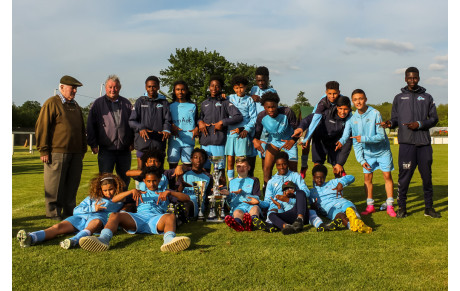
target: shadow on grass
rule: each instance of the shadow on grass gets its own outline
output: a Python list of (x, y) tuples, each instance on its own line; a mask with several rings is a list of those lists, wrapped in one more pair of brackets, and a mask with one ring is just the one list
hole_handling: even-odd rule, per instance
[(32, 174), (43, 173), (43, 171), (44, 169), (42, 164), (19, 164), (17, 165), (12, 165), (12, 174), (13, 176), (17, 175), (28, 174)]
[[(129, 234), (128, 239), (124, 239), (123, 241), (117, 243), (112, 246), (111, 245), (111, 249), (122, 249), (129, 246), (135, 242), (141, 240), (142, 240), (147, 236), (152, 235), (150, 234), (133, 234), (135, 235), (130, 235)], [(118, 230), (117, 233), (120, 234), (125, 232), (122, 230)]]
[[(38, 216), (30, 216), (18, 218), (13, 218), (12, 221), (12, 227), (13, 227), (12, 231), (13, 237), (15, 237), (18, 231), (22, 229), (26, 229), (28, 231), (35, 231), (39, 229), (33, 229), (31, 228), (36, 228), (37, 223), (35, 222), (38, 220), (44, 220), (46, 219), (45, 215), (40, 215)], [(59, 221), (52, 221), (56, 223), (55, 224), (59, 223)]]

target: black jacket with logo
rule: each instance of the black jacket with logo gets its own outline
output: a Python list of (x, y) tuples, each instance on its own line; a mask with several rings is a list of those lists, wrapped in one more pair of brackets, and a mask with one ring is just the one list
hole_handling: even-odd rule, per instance
[[(427, 90), (419, 85), (415, 91), (410, 91), (407, 86), (401, 89), (402, 93), (395, 96), (393, 103), (391, 115), (391, 128), (395, 128), (399, 126), (398, 135), (398, 142), (405, 144), (413, 144), (417, 146), (431, 144), (431, 139), (429, 129), (437, 124), (438, 118), (435, 104), (431, 95), (425, 92)], [(421, 125), (418, 129), (412, 130), (403, 124), (409, 123), (419, 121)]]

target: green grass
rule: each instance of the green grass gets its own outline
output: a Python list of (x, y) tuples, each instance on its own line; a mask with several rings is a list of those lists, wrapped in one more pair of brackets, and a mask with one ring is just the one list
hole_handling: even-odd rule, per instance
[[(78, 248), (66, 251), (59, 247), (59, 242), (70, 234), (29, 248), (21, 249), (15, 237), (18, 230), (34, 231), (50, 227), (54, 222), (44, 218), (43, 167), (36, 153), (32, 155), (19, 146), (15, 148), (12, 169), (12, 260), (13, 289), (185, 289), (212, 290), (223, 289), (260, 290), (275, 289), (296, 290), (315, 289), (323, 290), (338, 289), (402, 289), (448, 289), (448, 214), (447, 145), (433, 145), (434, 153), (433, 176), (434, 208), (442, 214), (442, 219), (432, 219), (423, 216), (424, 205), (421, 179), (418, 171), (414, 174), (408, 194), (408, 217), (404, 219), (391, 218), (383, 212), (374, 213), (371, 217), (364, 217), (364, 221), (375, 229), (372, 234), (361, 234), (345, 231), (318, 233), (309, 225), (301, 233), (285, 237), (280, 233), (271, 234), (259, 231), (238, 233), (221, 224), (194, 222), (178, 229), (178, 234), (190, 236), (192, 244), (188, 250), (175, 254), (161, 252), (162, 236), (150, 235), (129, 235), (120, 231), (111, 241), (111, 249), (103, 253), (90, 253)], [(345, 167), (347, 173), (356, 176), (356, 182), (344, 190), (345, 196), (356, 204), (360, 211), (365, 208), (362, 171), (352, 152)], [(97, 160), (95, 155), (87, 154), (84, 161), (84, 168), (77, 198), (77, 204), (87, 196), (89, 178), (97, 172)], [(374, 179), (374, 198), (379, 206), (386, 198), (381, 172), (377, 172)], [(391, 145), (396, 167), (393, 178), (397, 186), (397, 168), (398, 146)], [(263, 178), (259, 160), (256, 169), (256, 177)], [(307, 185), (312, 186), (311, 178), (306, 178)]]

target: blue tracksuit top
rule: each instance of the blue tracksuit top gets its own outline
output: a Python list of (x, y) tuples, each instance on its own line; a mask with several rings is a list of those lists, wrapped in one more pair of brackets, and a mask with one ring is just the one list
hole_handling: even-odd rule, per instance
[(206, 187), (204, 195), (206, 197), (211, 194), (212, 189), (213, 185), (213, 181), (212, 177), (209, 173), (205, 172), (203, 172), (199, 174), (195, 172), (192, 170), (185, 172), (182, 176), (178, 178), (178, 184), (179, 184), (183, 181), (188, 184), (192, 185), (192, 187), (185, 187), (182, 192), (190, 196), (194, 196), (195, 194), (193, 187), (193, 182), (200, 181), (205, 181), (206, 183)]
[[(229, 182), (229, 190), (230, 194), (227, 198), (232, 211), (238, 207), (242, 203), (245, 201), (249, 201), (248, 197), (253, 197), (260, 201), (260, 183), (258, 178), (254, 177), (250, 177), (242, 178), (238, 177), (233, 179)], [(239, 194), (231, 193), (238, 190), (240, 189), (243, 191)]]
[[(202, 121), (211, 125), (207, 127), (208, 135), (206, 136), (200, 132), (200, 144), (205, 146), (210, 145), (225, 145), (227, 134), (227, 127), (230, 125), (236, 124), (243, 121), (243, 117), (238, 109), (227, 99), (225, 99), (220, 96), (213, 98), (209, 97), (201, 103), (200, 119), (196, 122)], [(214, 125), (211, 124), (216, 122), (223, 121), (223, 130), (219, 130), (214, 133)]]
[(228, 135), (231, 135), (230, 131), (234, 129), (244, 127), (244, 130), (246, 130), (250, 136), (253, 136), (254, 128), (257, 115), (256, 110), (256, 106), (252, 98), (248, 95), (241, 97), (235, 94), (231, 94), (228, 98), (231, 103), (239, 110), (243, 117), (242, 121), (238, 123), (229, 125), (227, 131), (228, 129)]
[[(112, 212), (118, 212), (123, 206), (123, 202), (119, 202), (115, 203), (111, 201), (111, 199), (104, 198), (100, 198), (99, 200), (92, 199), (88, 196), (77, 206), (73, 209), (73, 215), (77, 215), (81, 217), (88, 219), (86, 220), (100, 218), (102, 217), (107, 218), (108, 214)], [(96, 212), (95, 207), (96, 203), (100, 205), (102, 201), (102, 206), (107, 208), (102, 210)]]
[(335, 106), (335, 104), (330, 102), (327, 97), (327, 95), (323, 95), (323, 96), (318, 103), (313, 109), (314, 115), (307, 132), (302, 142), (306, 144), (306, 141), (310, 139), (316, 128), (322, 117), (322, 114), (328, 109)]
[(366, 158), (373, 157), (379, 157), (390, 152), (391, 153), (389, 141), (384, 129), (375, 123), (381, 123), (382, 119), (379, 111), (370, 106), (369, 106), (365, 113), (361, 114), (356, 111), (348, 121), (347, 121), (341, 141), (345, 141), (351, 136), (361, 136), (361, 141), (360, 143), (353, 139), (353, 147), (357, 161), (362, 165), (366, 162)]
[[(265, 89), (261, 89), (261, 88), (257, 86), (253, 86), (251, 89), (250, 93), (251, 97), (253, 95), (257, 95), (261, 97), (264, 93), (269, 92), (277, 93), (277, 92), (274, 88), (270, 87), (269, 87)], [(256, 102), (256, 108), (257, 114), (258, 114), (263, 111), (264, 111), (264, 107), (262, 106), (260, 102)]]
[(309, 198), (310, 204), (317, 202), (317, 205), (327, 214), (331, 208), (340, 200), (345, 199), (339, 196), (337, 198), (337, 191), (332, 189), (336, 188), (340, 182), (344, 188), (349, 185), (355, 181), (355, 177), (351, 175), (346, 175), (346, 176), (339, 178), (331, 180), (327, 182), (320, 186), (315, 186), (311, 189)]
[[(296, 201), (295, 198), (291, 198), (289, 202), (283, 202), (276, 199), (275, 195), (283, 195), (282, 186), (284, 182), (290, 181), (294, 183), (299, 188), (295, 190), (301, 190), (305, 192), (307, 198), (309, 197), (310, 193), (308, 188), (305, 182), (302, 178), (299, 173), (288, 170), (287, 175), (279, 175), (277, 172), (267, 183), (266, 190), (263, 205), (261, 202), (260, 206), (264, 208), (268, 205), (268, 210), (275, 208), (277, 209), (277, 206), (272, 202), (271, 198), (282, 204), (285, 211), (289, 210), (294, 206)], [(272, 212), (268, 212), (267, 217)], [(289, 204), (290, 206), (286, 205)]]
[[(437, 124), (438, 118), (435, 104), (431, 95), (427, 93), (425, 88), (418, 86), (416, 90), (410, 91), (407, 86), (401, 89), (401, 93), (395, 96), (393, 103), (391, 115), (391, 128), (395, 128), (399, 126), (398, 135), (398, 142), (401, 144), (412, 144), (418, 146), (427, 145), (431, 145), (431, 137), (429, 131), (429, 129)], [(412, 130), (402, 125), (406, 123), (415, 122), (415, 121), (419, 122), (419, 128), (415, 130)]]
[(159, 197), (158, 193), (163, 191), (157, 190), (153, 191), (146, 188), (145, 183), (141, 182), (138, 187), (145, 189), (146, 193), (142, 194), (143, 203), (139, 198), (139, 204), (137, 208), (137, 213), (142, 213), (149, 212), (153, 214), (165, 214), (167, 211), (169, 203), (169, 197), (167, 197), (165, 201), (160, 201), (157, 206), (158, 197)]
[(169, 140), (174, 141), (174, 145), (178, 144), (178, 146), (195, 146), (195, 141), (193, 137), (193, 133), (189, 131), (194, 129), (197, 125), (198, 115), (198, 111), (197, 107), (195, 103), (188, 102), (182, 103), (176, 102), (170, 103), (170, 110), (172, 118), (172, 123), (178, 127), (183, 130), (178, 132), (179, 137), (171, 136)]
[(144, 96), (139, 97), (136, 101), (133, 109), (129, 118), (129, 124), (135, 133), (135, 138), (134, 143), (136, 150), (143, 150), (149, 147), (149, 143), (144, 141), (139, 135), (139, 131), (146, 129), (153, 131), (148, 133), (149, 139), (151, 139), (162, 142), (161, 141), (164, 135), (157, 133), (163, 131), (170, 132), (172, 119), (169, 107), (169, 104), (164, 95), (158, 94), (157, 98), (155, 99)]
[(263, 128), (268, 132), (268, 138), (267, 142), (279, 148), (286, 143), (281, 140), (289, 140), (294, 139), (296, 142), (297, 138), (291, 138), (295, 128), (297, 128), (297, 120), (294, 113), (290, 108), (286, 107), (280, 107), (276, 109), (278, 113), (276, 117), (272, 118), (264, 111), (258, 114), (256, 122), (255, 130), (255, 134), (254, 138), (260, 139)]

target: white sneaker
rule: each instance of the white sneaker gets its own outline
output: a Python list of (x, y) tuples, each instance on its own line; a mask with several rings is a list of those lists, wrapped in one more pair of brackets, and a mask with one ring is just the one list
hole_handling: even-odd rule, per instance
[(183, 236), (179, 237), (176, 237), (172, 239), (169, 243), (165, 244), (163, 244), (160, 248), (162, 252), (178, 252), (186, 249), (190, 246), (191, 242), (190, 238)]

